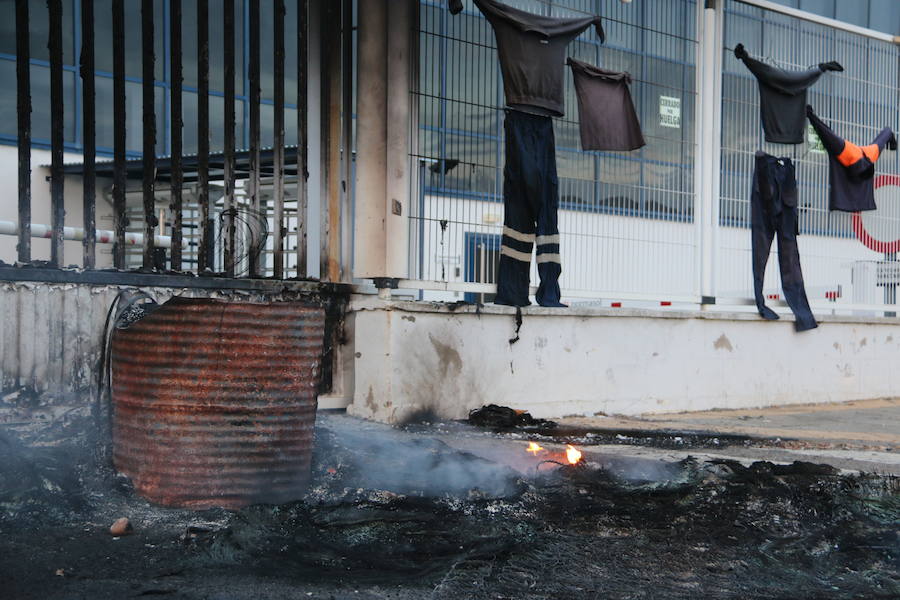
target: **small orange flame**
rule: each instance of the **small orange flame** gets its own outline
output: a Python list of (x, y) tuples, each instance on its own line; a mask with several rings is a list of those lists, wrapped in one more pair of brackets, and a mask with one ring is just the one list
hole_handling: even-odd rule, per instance
[(574, 465), (581, 461), (582, 457), (582, 453), (572, 445), (566, 445), (566, 456), (569, 463)]
[(536, 457), (537, 453), (544, 450), (544, 448), (534, 442), (529, 442), (528, 449), (527, 447), (526, 451), (532, 453)]

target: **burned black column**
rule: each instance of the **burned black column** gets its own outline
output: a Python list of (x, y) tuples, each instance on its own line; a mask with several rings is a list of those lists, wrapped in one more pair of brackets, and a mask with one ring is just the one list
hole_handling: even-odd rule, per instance
[(64, 120), (62, 52), (62, 7), (61, 0), (47, 0), (49, 14), (49, 33), (48, 48), (50, 56), (51, 150), (51, 221), (52, 231), (50, 264), (57, 267), (63, 266), (64, 259), (63, 242), (65, 209), (64, 200), (63, 150), (64, 142)]
[(170, 208), (172, 215), (171, 248), (171, 269), (179, 272), (182, 268), (182, 246), (183, 208), (182, 187), (183, 183), (182, 164), (182, 130), (183, 126), (182, 111), (182, 76), (181, 0), (170, 0), (170, 70), (171, 82), (170, 93), (171, 115), (171, 203)]
[(82, 0), (81, 5), (82, 35), (82, 44), (80, 58), (80, 72), (82, 80), (83, 138), (83, 223), (84, 230), (83, 247), (83, 265), (85, 269), (95, 269), (95, 246), (96, 224), (95, 206), (96, 196), (95, 190), (96, 184), (95, 166), (96, 148), (95, 97), (94, 27), (94, 13), (93, 0)]
[(200, 210), (201, 230), (198, 258), (198, 273), (202, 273), (207, 269), (212, 269), (212, 256), (209, 255), (208, 250), (212, 236), (209, 218), (209, 60), (208, 9), (208, 0), (198, 0), (197, 7), (198, 65), (198, 201)]
[(143, 255), (142, 265), (145, 270), (153, 270), (154, 238), (156, 226), (154, 186), (155, 178), (155, 152), (156, 136), (154, 74), (155, 63), (154, 42), (154, 25), (153, 21), (154, 11), (153, 0), (142, 0), (141, 10), (142, 28), (142, 85), (143, 145), (142, 157), (143, 169), (142, 194), (143, 198), (144, 226)]
[(17, 258), (20, 263), (27, 263), (31, 261), (31, 188), (30, 184), (31, 168), (31, 118), (30, 61), (29, 8), (28, 2), (16, 2), (16, 69), (17, 91), (17, 133), (18, 155), (18, 231)]
[(126, 116), (125, 71), (124, 22), (124, 0), (113, 0), (112, 10), (113, 22), (113, 101), (114, 123), (114, 163), (113, 186), (113, 203), (115, 227), (114, 267), (121, 270), (125, 268), (125, 229), (126, 225), (125, 206), (126, 171)]

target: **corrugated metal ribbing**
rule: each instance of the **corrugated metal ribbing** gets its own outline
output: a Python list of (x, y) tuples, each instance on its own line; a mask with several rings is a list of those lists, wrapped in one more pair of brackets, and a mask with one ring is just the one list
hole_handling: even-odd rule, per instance
[(130, 327), (114, 332), (112, 350), (114, 423), (113, 427), (114, 461), (118, 470), (131, 477), (139, 493), (150, 500), (164, 505), (200, 508), (215, 506), (234, 508), (257, 502), (278, 503), (298, 498), (308, 480), (325, 320), (323, 309), (295, 302), (260, 304), (177, 298), (170, 301), (149, 316)]

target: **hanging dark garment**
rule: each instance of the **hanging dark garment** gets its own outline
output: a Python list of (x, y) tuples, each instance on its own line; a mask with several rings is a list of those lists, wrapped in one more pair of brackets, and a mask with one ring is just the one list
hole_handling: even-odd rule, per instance
[[(560, 18), (541, 16), (514, 8), (493, 0), (473, 0), (492, 26), (495, 32), (507, 106), (536, 114), (559, 116), (564, 115), (564, 67), (566, 46), (593, 23), (601, 42), (606, 41), (600, 17)], [(457, 15), (462, 9), (462, 0), (450, 0), (450, 12)]]
[(566, 63), (572, 68), (579, 109), (579, 125), (582, 150), (627, 151), (637, 149), (645, 145), (640, 125), (632, 100), (629, 88), (632, 79), (630, 73), (609, 71), (569, 57)]
[(776, 320), (780, 317), (766, 305), (763, 293), (764, 274), (772, 242), (777, 232), (778, 239), (778, 256), (783, 289), (786, 301), (795, 315), (795, 330), (799, 332), (818, 327), (808, 303), (802, 274), (797, 243), (799, 231), (798, 197), (794, 166), (790, 158), (778, 158), (757, 150), (755, 157), (751, 203), (752, 266), (756, 304), (760, 315), (767, 320)]
[(807, 103), (807, 89), (814, 84), (826, 70), (843, 70), (839, 64), (834, 62), (824, 63), (807, 70), (789, 71), (766, 64), (749, 56), (741, 43), (734, 50), (736, 57), (740, 59), (757, 79), (760, 99), (760, 113), (766, 141), (774, 143), (799, 144), (804, 141), (805, 119), (805, 107)]
[(526, 306), (530, 304), (528, 297), (531, 259), (533, 246), (537, 243), (537, 263), (540, 282), (535, 298), (540, 306), (563, 307), (558, 281), (561, 271), (558, 223), (558, 181), (556, 169), (554, 132), (551, 118), (507, 109), (504, 124), (506, 161), (504, 169), (504, 225), (501, 243), (496, 304)]
[(811, 106), (807, 106), (807, 117), (817, 133), (829, 157), (829, 209), (850, 212), (876, 210), (874, 195), (874, 166), (885, 147), (891, 150), (897, 150), (897, 140), (892, 130), (886, 127), (879, 132), (872, 144), (862, 147), (840, 138), (822, 121), (816, 116)]

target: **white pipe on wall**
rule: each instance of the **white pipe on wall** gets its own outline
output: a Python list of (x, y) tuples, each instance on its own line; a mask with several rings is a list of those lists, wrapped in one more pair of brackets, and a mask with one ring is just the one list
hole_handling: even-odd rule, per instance
[[(52, 238), (52, 227), (48, 225), (31, 223), (31, 236), (35, 238)], [(80, 241), (84, 239), (84, 228), (64, 227), (63, 240)], [(0, 235), (18, 235), (18, 227), (16, 222), (0, 220)], [(116, 234), (112, 231), (96, 229), (96, 243), (114, 243)], [(141, 246), (143, 242), (143, 233), (125, 233), (125, 245), (132, 245)], [(171, 248), (171, 237), (163, 235), (154, 235), (154, 243), (156, 247)], [(184, 241), (183, 246), (189, 245)]]

